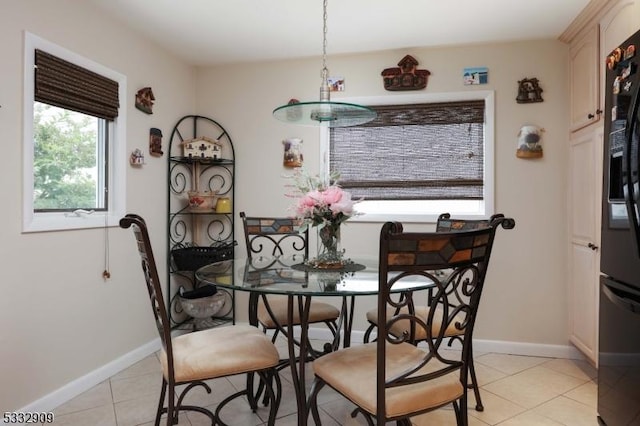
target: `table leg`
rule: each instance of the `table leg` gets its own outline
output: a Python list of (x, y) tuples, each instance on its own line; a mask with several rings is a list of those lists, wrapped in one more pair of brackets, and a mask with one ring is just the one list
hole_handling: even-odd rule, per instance
[(288, 321), (287, 328), (289, 336), (293, 336), (294, 330), (294, 297), (298, 297), (298, 303), (300, 322), (300, 330), (301, 334), (299, 344), (299, 356), (296, 356), (295, 349), (296, 345), (293, 339), (288, 339), (289, 360), (291, 371), (292, 379), (296, 396), (298, 424), (300, 426), (306, 426), (308, 414), (306, 403), (306, 394), (305, 369), (308, 340), (308, 321), (311, 297), (288, 295)]

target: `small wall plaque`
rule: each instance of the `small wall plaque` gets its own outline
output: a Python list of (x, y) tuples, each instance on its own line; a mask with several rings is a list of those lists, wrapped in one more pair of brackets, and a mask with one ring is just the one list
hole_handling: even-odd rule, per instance
[(517, 103), (526, 103), (543, 102), (543, 99), (541, 95), (543, 91), (539, 86), (539, 81), (537, 78), (533, 78), (529, 79), (525, 78), (525, 79), (518, 81), (519, 86), (518, 89), (518, 95), (516, 99)]
[(398, 63), (398, 67), (384, 69), (381, 74), (383, 79), (384, 89), (391, 91), (418, 90), (426, 88), (428, 80), (431, 71), (417, 69), (418, 62), (411, 55), (407, 55)]

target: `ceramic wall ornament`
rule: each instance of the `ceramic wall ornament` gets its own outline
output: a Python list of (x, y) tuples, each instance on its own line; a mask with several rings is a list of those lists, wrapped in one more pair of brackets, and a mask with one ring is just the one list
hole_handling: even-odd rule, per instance
[(525, 78), (525, 79), (518, 81), (518, 94), (516, 99), (517, 103), (528, 103), (543, 102), (543, 99), (541, 95), (543, 91), (539, 85), (539, 80), (536, 78), (530, 78), (532, 79)]
[(302, 144), (302, 139), (296, 138), (290, 138), (282, 141), (284, 149), (283, 165), (286, 167), (293, 168), (302, 167), (303, 163)]
[(130, 158), (130, 164), (135, 167), (140, 167), (145, 164), (144, 163), (144, 155), (142, 151), (138, 148), (137, 148), (131, 153)]
[(146, 87), (141, 89), (136, 93), (135, 100), (135, 107), (139, 110), (148, 114), (152, 114), (153, 113), (152, 109), (155, 98), (153, 93), (151, 87)]
[(151, 155), (159, 157), (163, 155), (162, 146), (162, 133), (160, 129), (156, 128), (150, 128), (149, 145), (149, 150)]
[(337, 77), (328, 77), (328, 82), (330, 91), (333, 92), (341, 92), (345, 90), (345, 81), (344, 77), (340, 76), (335, 76)]
[(517, 142), (517, 149), (516, 156), (519, 158), (530, 159), (541, 158), (543, 155), (543, 149), (541, 143), (541, 136), (544, 131), (544, 129), (534, 125), (523, 125), (518, 133)]
[(383, 80), (384, 88), (389, 91), (421, 90), (427, 87), (428, 79), (431, 71), (417, 69), (418, 61), (410, 55), (407, 55), (398, 62), (398, 67), (384, 69), (381, 73)]

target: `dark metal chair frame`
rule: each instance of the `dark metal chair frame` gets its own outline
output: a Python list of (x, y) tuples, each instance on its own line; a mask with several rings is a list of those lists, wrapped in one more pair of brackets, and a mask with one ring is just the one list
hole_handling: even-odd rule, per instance
[[(270, 256), (281, 256), (287, 254), (299, 255), (301, 261), (306, 260), (309, 254), (309, 233), (308, 228), (302, 232), (296, 231), (301, 222), (296, 218), (256, 217), (249, 217), (243, 212), (239, 213), (243, 223), (247, 254), (249, 260), (257, 255)], [(268, 296), (251, 293), (250, 297), (249, 310), (249, 318), (257, 322), (258, 298), (262, 298), (265, 308), (276, 324), (272, 339), (274, 343), (279, 333), (286, 335), (286, 324), (279, 323), (267, 300)], [(320, 321), (327, 326), (335, 338), (337, 331), (337, 317), (333, 319)], [(268, 329), (265, 325), (261, 324), (265, 333)], [(294, 336), (285, 336), (295, 341)]]
[[(191, 405), (183, 405), (183, 400), (188, 392), (195, 387), (202, 386), (210, 395), (211, 391), (210, 386), (202, 380), (216, 378), (224, 376), (209, 377), (198, 380), (177, 382), (175, 378), (175, 373), (171, 327), (152, 249), (145, 220), (140, 215), (128, 214), (119, 221), (121, 229), (132, 228), (135, 236), (156, 325), (167, 360), (168, 378), (163, 375), (162, 386), (154, 425), (158, 426), (162, 415), (167, 413), (167, 425), (178, 424), (178, 415), (180, 411), (196, 411), (206, 415), (210, 418), (213, 424), (226, 425), (220, 418), (219, 414), (223, 407), (234, 399), (241, 396), (246, 395), (250, 406), (254, 412), (257, 408), (257, 402), (249, 390), (252, 382), (254, 373), (260, 377), (262, 384), (267, 383), (266, 392), (270, 401), (274, 401), (270, 408), (268, 424), (274, 426), (281, 397), (281, 381), (275, 366), (267, 369), (259, 369), (247, 372), (247, 387), (229, 396), (218, 404), (214, 413), (205, 408)], [(180, 393), (175, 393), (178, 385), (187, 385)], [(272, 384), (275, 380), (276, 389), (274, 393)]]
[[(501, 214), (492, 215), (489, 220), (481, 219), (467, 219), (451, 218), (450, 213), (443, 213), (438, 216), (436, 227), (436, 232), (452, 232), (474, 230), (488, 227), (491, 222), (499, 218), (504, 218), (502, 224), (504, 229), (512, 229), (515, 225), (515, 221), (510, 218), (506, 218)], [(473, 355), (472, 342), (470, 342), (471, 349), (470, 350), (472, 355), (469, 361), (469, 380), (470, 378), (469, 388), (473, 389), (476, 402), (475, 411), (483, 411), (484, 407), (482, 402), (475, 370)], [(371, 334), (377, 327), (377, 323), (371, 322), (369, 326), (365, 332), (363, 340), (365, 343), (370, 341)], [(448, 346), (451, 346), (455, 340), (461, 341), (463, 337), (462, 333), (454, 335), (449, 335)], [(417, 345), (420, 341), (413, 336), (409, 336)], [(429, 292), (429, 299), (430, 301), (433, 293)]]
[[(392, 420), (399, 426), (411, 426), (410, 417), (439, 408), (450, 403), (453, 405), (458, 425), (468, 425), (467, 404), (468, 374), (472, 351), (471, 345), (476, 317), (497, 227), (513, 228), (514, 221), (501, 215), (492, 219), (486, 227), (473, 230), (423, 233), (405, 233), (401, 223), (389, 222), (382, 227), (380, 238), (380, 250), (378, 312), (378, 337), (374, 343), (366, 343), (364, 348), (347, 348), (325, 356), (314, 363), (315, 376), (308, 402), (315, 422), (320, 424), (317, 402), (318, 392), (327, 384), (357, 405), (351, 416), (363, 414), (368, 424), (381, 426)], [(388, 392), (392, 392), (396, 387), (421, 383), (428, 387), (429, 381), (455, 372), (459, 372), (460, 394), (455, 400), (414, 407), (417, 411), (395, 416), (387, 415), (386, 401)], [(326, 373), (331, 370), (333, 357), (345, 356), (349, 350), (368, 350), (367, 354), (375, 353), (376, 382), (375, 411), (367, 411), (355, 401), (359, 393), (352, 384), (340, 382), (342, 378), (339, 374)], [(409, 334), (413, 335), (419, 326), (426, 335), (426, 348), (419, 362), (408, 366), (392, 377), (387, 376), (387, 347), (395, 345), (410, 345), (403, 348), (415, 346)], [(400, 300), (393, 298), (390, 291), (394, 284), (409, 276), (421, 276), (432, 280), (435, 285), (431, 295), (427, 295), (429, 309), (427, 318), (415, 317), (414, 300), (423, 292), (407, 293)], [(450, 327), (455, 327), (462, 332), (460, 357), (456, 359), (452, 352), (442, 353), (443, 343), (448, 337), (444, 332)], [(400, 336), (394, 336), (388, 331), (396, 321), (409, 321), (412, 332)], [(426, 372), (422, 369), (435, 360), (439, 361), (440, 368)], [(366, 369), (368, 365), (351, 367), (362, 369), (360, 378), (375, 373)], [(403, 311), (388, 318), (387, 313), (390, 308), (394, 312)], [(352, 393), (345, 395), (341, 390), (350, 386)], [(422, 392), (428, 389), (421, 386)]]

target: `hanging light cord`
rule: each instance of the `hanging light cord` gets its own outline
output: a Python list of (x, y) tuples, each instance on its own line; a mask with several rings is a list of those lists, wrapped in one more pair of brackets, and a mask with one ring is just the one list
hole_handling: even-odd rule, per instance
[(108, 219), (107, 214), (105, 214), (104, 233), (104, 266), (105, 268), (102, 274), (102, 276), (105, 281), (108, 280), (111, 276), (109, 269), (109, 240)]
[(321, 71), (322, 85), (320, 89), (320, 101), (329, 101), (329, 95), (328, 76), (329, 72), (326, 64), (327, 62), (327, 0), (323, 0), (323, 51), (322, 62), (323, 66)]

